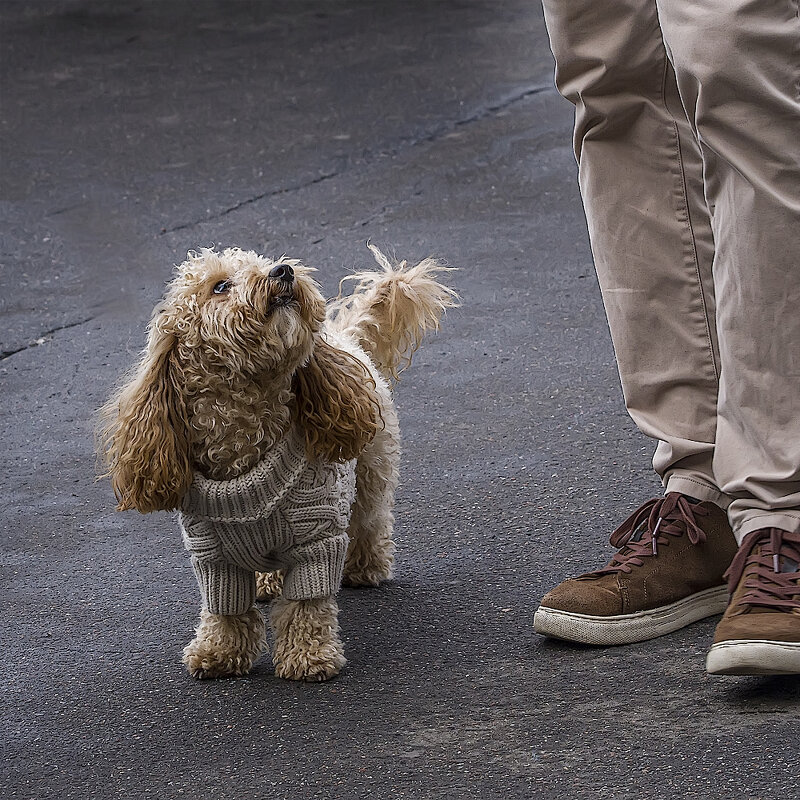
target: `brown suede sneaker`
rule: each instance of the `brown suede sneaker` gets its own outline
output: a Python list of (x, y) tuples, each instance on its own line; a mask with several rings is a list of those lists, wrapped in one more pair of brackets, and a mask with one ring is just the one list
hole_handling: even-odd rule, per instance
[(611, 536), (611, 545), (621, 548), (604, 568), (565, 581), (544, 596), (534, 618), (535, 631), (546, 636), (594, 645), (622, 645), (645, 640), (672, 632), (698, 620), (724, 611), (728, 597), (723, 575), (736, 552), (736, 543), (725, 512), (713, 503), (696, 501), (678, 493), (670, 493), (664, 497), (651, 500), (636, 511)]
[(728, 573), (731, 600), (727, 610), (716, 629), (713, 644), (707, 656), (706, 669), (709, 674), (737, 675), (800, 674), (800, 533), (791, 533), (775, 528), (756, 530), (745, 537)]

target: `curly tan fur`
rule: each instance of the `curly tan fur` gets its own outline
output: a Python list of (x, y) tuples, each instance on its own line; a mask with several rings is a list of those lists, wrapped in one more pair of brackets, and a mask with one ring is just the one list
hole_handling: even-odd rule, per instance
[(175, 337), (165, 330), (156, 317), (149, 327), (148, 342), (135, 374), (100, 411), (101, 425), (99, 437), (120, 510), (138, 509), (142, 512), (177, 508), (192, 479), (186, 402), (182, 387), (182, 373), (175, 357)]
[(206, 609), (202, 611), (195, 638), (183, 650), (183, 661), (192, 677), (203, 679), (240, 676), (248, 673), (257, 657), (263, 652), (265, 645), (265, 625), (263, 617), (257, 609), (253, 608), (245, 614), (233, 616), (226, 616), (209, 613)]
[(344, 568), (343, 583), (348, 586), (359, 587), (376, 586), (392, 577), (393, 572), (395, 545), (392, 537), (394, 520), (393, 510), (395, 493), (399, 480), (400, 434), (396, 411), (393, 406), (387, 404), (382, 410), (385, 426), (365, 449), (357, 463), (356, 470), (357, 493), (353, 507), (348, 531), (350, 542)]
[(339, 673), (346, 662), (342, 643), (339, 634), (338, 607), (334, 598), (317, 598), (295, 601), (280, 599), (273, 602), (270, 615), (270, 625), (275, 637), (273, 660), (276, 675), (285, 679), (312, 681), (324, 681)]
[[(452, 269), (429, 257), (410, 269), (404, 260), (393, 265), (378, 248), (370, 244), (370, 249), (381, 270), (359, 272), (344, 279), (340, 284), (340, 297), (328, 307), (329, 325), (355, 339), (371, 358), (383, 375), (397, 379), (402, 371), (410, 365), (413, 354), (419, 347), (426, 331), (438, 330), (440, 317), (445, 310), (458, 304), (457, 293), (435, 280), (439, 274)], [(347, 280), (355, 280), (356, 286), (349, 296), (341, 297), (341, 288)]]
[(337, 348), (320, 338), (316, 343), (308, 362), (294, 374), (295, 416), (305, 435), (308, 457), (329, 461), (344, 462), (358, 457), (380, 428), (380, 407), (375, 383), (364, 364), (353, 356)]
[(256, 600), (260, 602), (267, 602), (272, 600), (281, 596), (283, 587), (283, 582), (284, 574), (282, 570), (278, 570), (271, 572), (256, 573)]
[[(443, 268), (430, 259), (408, 270), (404, 262), (394, 267), (373, 247), (383, 273), (359, 273), (355, 294), (332, 305), (329, 316), (311, 269), (292, 259), (271, 260), (239, 249), (192, 251), (177, 271), (149, 324), (146, 347), (134, 372), (100, 411), (99, 444), (121, 510), (135, 508), (142, 512), (178, 508), (196, 470), (211, 480), (226, 480), (248, 472), (293, 429), (303, 432), (310, 458), (331, 461), (356, 460), (356, 496), (348, 532), (352, 541), (345, 567), (345, 581), (351, 585), (374, 585), (391, 576), (393, 562), (392, 513), (399, 466), (399, 429), (388, 383), (408, 362), (426, 330), (435, 329), (444, 309), (455, 304), (455, 294), (434, 279)], [(334, 598), (310, 600), (276, 600), (271, 619), (274, 634), (276, 674), (292, 679), (323, 680), (337, 673), (344, 663)], [(245, 674), (263, 648), (263, 622), (255, 608), (239, 616), (222, 616), (203, 610), (195, 637), (183, 653), (190, 674), (202, 678)], [(269, 573), (258, 577), (259, 599), (277, 596), (281, 590), (281, 573)]]

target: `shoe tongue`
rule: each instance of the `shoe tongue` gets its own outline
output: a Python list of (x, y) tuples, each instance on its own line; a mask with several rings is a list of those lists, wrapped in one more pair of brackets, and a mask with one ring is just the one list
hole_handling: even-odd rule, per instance
[(757, 559), (762, 563), (767, 563), (774, 571), (787, 574), (796, 573), (800, 573), (800, 563), (796, 560), (787, 555), (783, 554), (777, 556), (763, 543), (753, 550), (753, 554)]
[(628, 541), (631, 542), (639, 542), (648, 531), (648, 526), (647, 521), (643, 521), (633, 530), (630, 537)]
[(800, 572), (800, 564), (796, 561), (786, 556), (781, 556), (779, 560), (780, 567), (779, 571), (782, 573), (793, 573)]

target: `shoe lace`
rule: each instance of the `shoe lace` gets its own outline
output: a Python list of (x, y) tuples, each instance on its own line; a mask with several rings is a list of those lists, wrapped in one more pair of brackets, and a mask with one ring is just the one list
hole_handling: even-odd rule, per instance
[(651, 500), (641, 506), (611, 534), (610, 543), (619, 550), (605, 567), (586, 575), (591, 577), (622, 572), (630, 573), (632, 569), (643, 565), (643, 558), (657, 556), (659, 546), (667, 546), (673, 537), (679, 537), (686, 533), (693, 546), (706, 540), (706, 534), (697, 522), (696, 517), (706, 516), (711, 512), (707, 506), (691, 500), (684, 495), (676, 492), (671, 492), (664, 497)]
[(787, 610), (800, 609), (800, 533), (792, 533), (776, 528), (766, 528), (752, 532), (745, 537), (724, 577), (728, 579), (729, 592), (733, 594), (745, 573), (744, 584), (745, 591), (739, 603)]

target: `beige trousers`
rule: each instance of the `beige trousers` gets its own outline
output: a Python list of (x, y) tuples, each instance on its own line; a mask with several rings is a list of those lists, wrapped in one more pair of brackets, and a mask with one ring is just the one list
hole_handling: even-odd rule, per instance
[(800, 24), (795, 0), (544, 0), (545, 17), (556, 62), (556, 83), (560, 92), (576, 106), (574, 145), (592, 247), (629, 413), (642, 432), (658, 440), (653, 464), (668, 491), (677, 491), (727, 507), (737, 538), (764, 526), (800, 532)]

